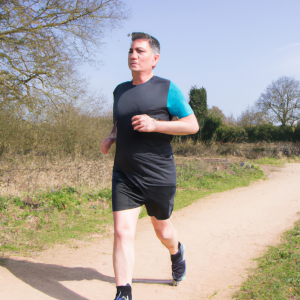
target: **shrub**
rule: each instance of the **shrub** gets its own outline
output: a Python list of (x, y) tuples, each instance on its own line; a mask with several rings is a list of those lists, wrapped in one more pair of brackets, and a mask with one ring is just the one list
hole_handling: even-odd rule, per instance
[(195, 86), (192, 86), (189, 95), (191, 108), (192, 108), (197, 119), (199, 126), (199, 130), (197, 133), (190, 136), (193, 140), (200, 140), (202, 129), (205, 122), (205, 117), (207, 114), (207, 93), (205, 88), (203, 87), (199, 89)]
[(207, 142), (216, 140), (217, 138), (216, 132), (219, 127), (223, 124), (223, 119), (219, 116), (213, 113), (214, 112), (209, 112), (206, 118), (203, 128), (201, 136), (202, 141)]
[(228, 142), (235, 142), (239, 143), (247, 140), (247, 134), (246, 130), (242, 127), (240, 127), (229, 125), (220, 125), (216, 130), (217, 140), (220, 141), (227, 143)]
[(247, 133), (249, 142), (254, 142), (265, 141), (269, 142), (286, 141), (296, 141), (296, 135), (294, 131), (293, 132), (293, 127), (285, 125), (283, 126), (274, 126), (274, 125), (270, 123), (268, 124), (263, 124), (259, 126), (249, 126), (245, 127), (245, 129)]

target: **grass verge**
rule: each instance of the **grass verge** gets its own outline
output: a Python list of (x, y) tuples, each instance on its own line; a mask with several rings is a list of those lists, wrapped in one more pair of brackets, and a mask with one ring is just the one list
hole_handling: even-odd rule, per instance
[(287, 158), (279, 159), (275, 158), (265, 157), (266, 158), (257, 159), (253, 160), (254, 163), (262, 165), (267, 165), (284, 166), (288, 161), (288, 159)]
[(178, 184), (179, 188), (176, 196), (174, 209), (177, 210), (192, 204), (196, 200), (213, 193), (217, 193), (233, 189), (237, 187), (248, 186), (251, 181), (257, 180), (263, 178), (264, 174), (259, 168), (250, 164), (246, 164), (242, 167), (239, 163), (224, 165), (217, 163), (211, 163), (212, 171), (209, 170), (199, 173), (199, 165), (201, 165), (201, 161), (195, 159), (190, 161), (183, 163), (177, 167), (178, 175)]
[(256, 269), (251, 270), (248, 278), (242, 285), (241, 289), (233, 295), (233, 298), (240, 300), (244, 299), (267, 300), (284, 300), (288, 299), (293, 300), (300, 299), (300, 219), (295, 224), (294, 228), (284, 233), (282, 237), (282, 243), (276, 247), (272, 246), (268, 250), (262, 257), (257, 259), (258, 265)]
[(12, 254), (16, 254), (42, 250), (47, 246), (56, 243), (62, 243), (70, 241), (70, 239), (79, 239), (91, 233), (105, 233), (106, 225), (112, 223), (111, 208), (111, 191), (106, 189), (95, 192), (80, 194), (75, 188), (69, 187), (64, 187), (59, 190), (50, 190), (46, 192), (38, 191), (31, 196), (19, 197), (0, 198), (0, 252)]
[(261, 165), (267, 165), (284, 166), (285, 164), (286, 163), (299, 163), (300, 161), (299, 157), (283, 157), (279, 159), (280, 158), (267, 157), (263, 157), (265, 158), (255, 159), (251, 160), (253, 163)]
[[(107, 225), (112, 224), (113, 220), (111, 210), (111, 190), (107, 189), (85, 193), (81, 193), (74, 187), (63, 187), (59, 189), (50, 189), (46, 192), (40, 191), (18, 197), (0, 197), (0, 253), (11, 254), (23, 254), (42, 250), (55, 243), (64, 243), (74, 239), (80, 239), (92, 233), (106, 233)], [(229, 164), (222, 160), (209, 163), (197, 158), (178, 158), (176, 161), (178, 177), (178, 186), (174, 210), (180, 209), (189, 205), (198, 199), (212, 193), (220, 192), (248, 185), (253, 181), (263, 177), (263, 173), (259, 168), (246, 163), (242, 166), (238, 163)], [(145, 208), (143, 208), (140, 215), (140, 219), (147, 215)]]

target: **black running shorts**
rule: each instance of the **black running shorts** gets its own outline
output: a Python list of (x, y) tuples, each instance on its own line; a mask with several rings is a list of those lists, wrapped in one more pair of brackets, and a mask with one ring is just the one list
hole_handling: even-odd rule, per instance
[(142, 188), (139, 184), (133, 183), (127, 178), (124, 173), (113, 170), (112, 191), (112, 199), (113, 211), (120, 211), (139, 207), (145, 205), (147, 212), (149, 216), (154, 216), (158, 220), (164, 220), (169, 219), (173, 210), (175, 193), (176, 193), (176, 186), (156, 186), (144, 184)]

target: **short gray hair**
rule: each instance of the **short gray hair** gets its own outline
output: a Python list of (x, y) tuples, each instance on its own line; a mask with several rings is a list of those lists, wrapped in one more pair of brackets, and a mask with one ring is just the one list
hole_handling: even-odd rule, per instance
[(132, 40), (132, 42), (138, 39), (144, 39), (148, 40), (149, 43), (151, 48), (154, 55), (159, 54), (160, 54), (160, 44), (158, 40), (152, 36), (148, 34), (141, 32), (134, 32), (131, 34)]

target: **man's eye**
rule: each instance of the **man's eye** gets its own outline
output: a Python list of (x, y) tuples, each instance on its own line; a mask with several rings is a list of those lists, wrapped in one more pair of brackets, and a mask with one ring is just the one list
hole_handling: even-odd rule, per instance
[(129, 49), (129, 53), (133, 53), (133, 49)]

